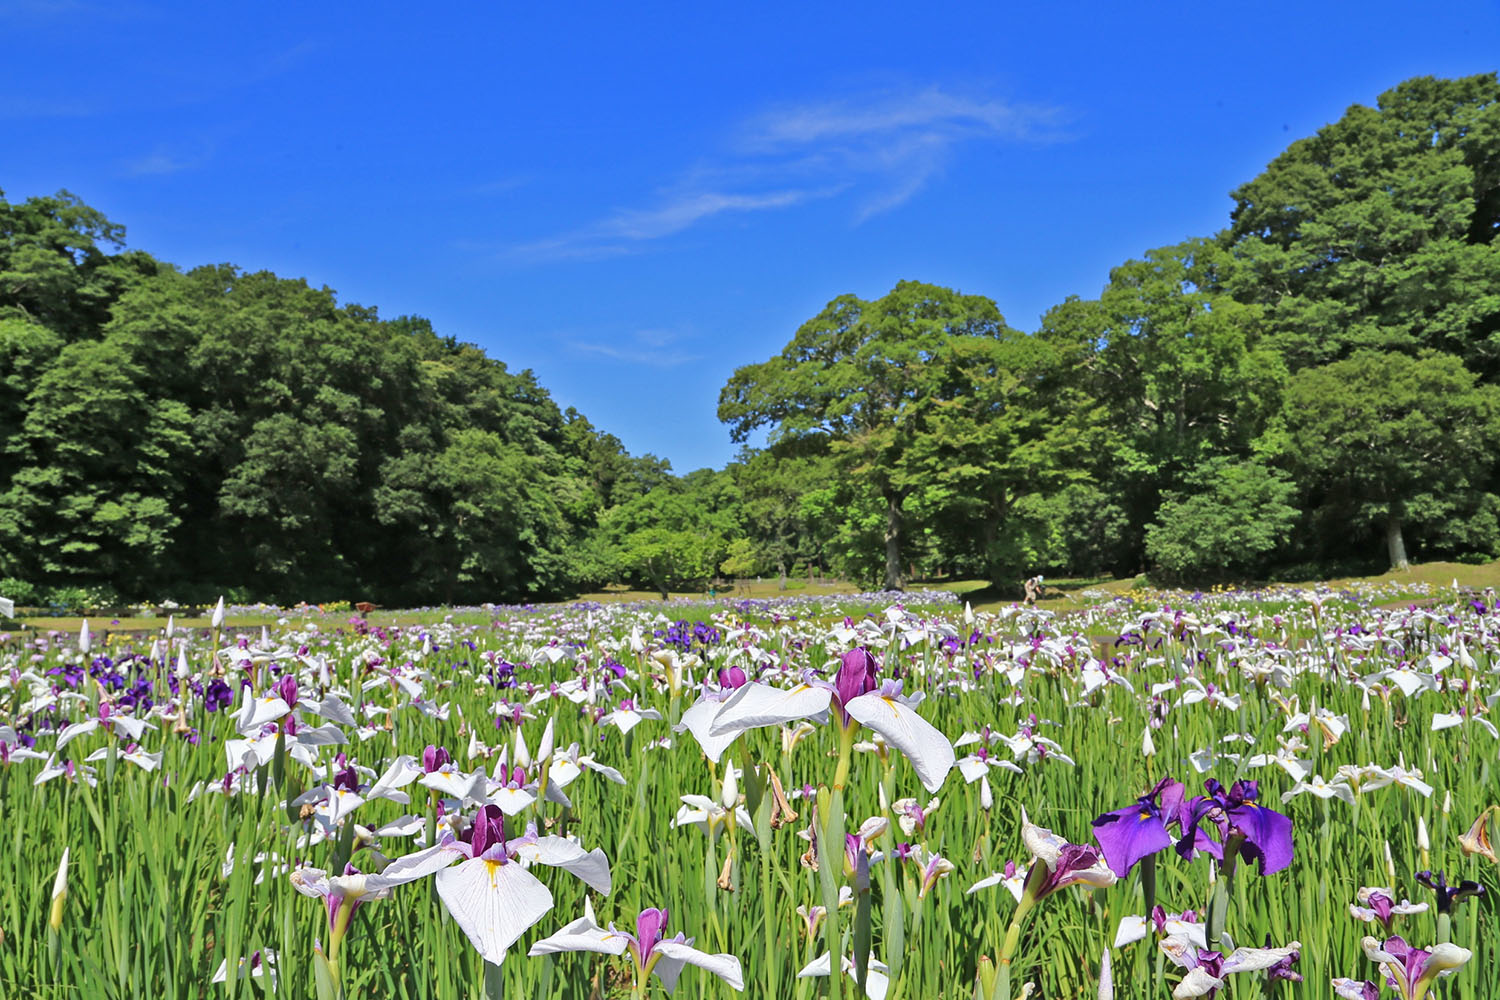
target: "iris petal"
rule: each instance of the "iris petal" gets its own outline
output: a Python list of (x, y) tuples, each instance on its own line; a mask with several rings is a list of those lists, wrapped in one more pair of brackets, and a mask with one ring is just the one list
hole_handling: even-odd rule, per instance
[(1136, 804), (1098, 816), (1093, 822), (1094, 834), (1112, 871), (1123, 879), (1141, 859), (1171, 846), (1172, 840), (1157, 812), (1140, 804)]

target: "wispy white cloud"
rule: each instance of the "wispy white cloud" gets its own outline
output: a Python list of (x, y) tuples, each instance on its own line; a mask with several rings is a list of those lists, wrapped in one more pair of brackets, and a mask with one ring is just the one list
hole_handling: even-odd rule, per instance
[(17, 119), (38, 118), (42, 119), (84, 117), (97, 113), (100, 107), (83, 100), (63, 97), (40, 97), (29, 95), (0, 94), (0, 119)]
[(842, 100), (776, 107), (749, 121), (742, 140), (748, 148), (767, 150), (804, 146), (820, 142), (861, 142), (873, 137), (914, 134), (950, 142), (969, 137), (995, 137), (1033, 139), (1051, 135), (1060, 114), (1055, 108), (1016, 104), (993, 98), (978, 98), (949, 92), (935, 86), (918, 91), (880, 95), (858, 100)]
[(630, 240), (654, 239), (679, 232), (701, 221), (726, 212), (754, 212), (790, 207), (816, 196), (814, 192), (795, 190), (784, 190), (753, 194), (741, 194), (713, 191), (689, 192), (651, 209), (621, 211), (600, 226), (605, 235)]
[(677, 234), (721, 215), (774, 212), (840, 196), (850, 200), (854, 225), (905, 204), (941, 175), (963, 146), (989, 142), (1039, 144), (1065, 140), (1060, 109), (962, 93), (935, 86), (917, 90), (893, 91), (827, 101), (777, 106), (752, 117), (735, 129), (722, 154), (685, 170), (646, 207), (617, 209), (592, 224), (556, 236), (511, 248), (517, 259), (597, 259), (638, 252), (654, 241)]
[(37, 21), (56, 19), (86, 17), (92, 19), (123, 20), (137, 20), (158, 16), (148, 8), (139, 4), (121, 2), (117, 3), (89, 2), (82, 0), (0, 0), (0, 19), (30, 20)]
[(528, 175), (518, 174), (513, 175), (497, 177), (490, 180), (477, 183), (467, 190), (467, 194), (483, 197), (491, 197), (509, 193), (523, 187), (534, 179)]
[(1001, 142), (1040, 144), (1065, 139), (1060, 109), (956, 92), (933, 86), (925, 89), (773, 108), (751, 119), (740, 132), (738, 148), (745, 156), (759, 158), (767, 169), (820, 169), (845, 178), (854, 195), (856, 223), (905, 204), (941, 175), (963, 146)]
[(126, 162), (125, 167), (126, 172), (134, 176), (156, 176), (173, 174), (197, 168), (207, 162), (213, 153), (210, 147), (205, 147), (192, 154), (182, 154), (160, 146), (150, 153)]
[(628, 254), (641, 250), (647, 242), (675, 234), (713, 217), (724, 214), (761, 212), (787, 208), (815, 198), (827, 196), (827, 192), (793, 189), (745, 193), (689, 188), (663, 198), (650, 208), (620, 210), (594, 224), (575, 231), (513, 248), (513, 255), (525, 259), (600, 259)]
[(703, 355), (680, 349), (675, 346), (683, 337), (675, 331), (656, 329), (640, 329), (624, 339), (605, 342), (582, 340), (569, 340), (568, 347), (577, 355), (630, 364), (662, 368), (673, 367), (701, 360)]

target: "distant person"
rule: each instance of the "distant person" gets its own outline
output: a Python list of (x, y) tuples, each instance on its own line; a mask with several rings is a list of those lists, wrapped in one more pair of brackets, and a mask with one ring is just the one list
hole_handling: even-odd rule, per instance
[(1035, 605), (1040, 596), (1042, 581), (1042, 577), (1039, 575), (1027, 579), (1023, 581), (1024, 596), (1024, 603), (1028, 605)]

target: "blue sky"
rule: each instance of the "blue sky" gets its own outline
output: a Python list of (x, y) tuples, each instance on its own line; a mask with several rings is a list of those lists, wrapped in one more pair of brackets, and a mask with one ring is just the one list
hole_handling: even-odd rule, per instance
[(1412, 75), (1456, 76), (1500, 70), (1500, 4), (1104, 4), (475, 4), (428, 15), (413, 4), (152, 4), (0, 0), (0, 187), (12, 201), (67, 188), (127, 227), (129, 244), (183, 266), (222, 262), (304, 278), (390, 316), (415, 312), (517, 368), (532, 368), (562, 406), (575, 406), (637, 453), (656, 452), (682, 471), (725, 463), (736, 450), (714, 415), (718, 392), (734, 368), (776, 354), (803, 321), (842, 292), (876, 298), (901, 279), (923, 280), (993, 297), (1011, 324), (1026, 331), (1066, 295), (1097, 296), (1111, 267), (1146, 250), (1224, 227), (1232, 188), (1254, 176), (1285, 146)]

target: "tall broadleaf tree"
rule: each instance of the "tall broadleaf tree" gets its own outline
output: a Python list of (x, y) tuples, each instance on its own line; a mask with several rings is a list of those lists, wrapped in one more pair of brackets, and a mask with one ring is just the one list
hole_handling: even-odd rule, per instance
[(1359, 350), (1439, 350), (1459, 356), (1471, 370), (1490, 380), (1500, 375), (1500, 78), (1486, 74), (1453, 80), (1413, 78), (1380, 95), (1376, 107), (1352, 106), (1338, 121), (1293, 144), (1258, 177), (1233, 192), (1232, 224), (1221, 238), (1239, 263), (1227, 278), (1236, 298), (1263, 306), (1271, 342), (1292, 370), (1342, 359)]
[(1360, 351), (1347, 359), (1296, 373), (1287, 386), (1282, 417), (1260, 441), (1260, 450), (1287, 465), (1311, 490), (1311, 503), (1332, 512), (1344, 535), (1349, 525), (1378, 527), (1392, 568), (1405, 568), (1408, 562), (1407, 537), (1412, 527), (1449, 544), (1494, 557), (1500, 547), (1496, 517), (1500, 500), (1485, 488), (1492, 465), (1491, 443), (1500, 432), (1500, 387), (1481, 384), (1456, 356), (1431, 353), (1414, 358), (1396, 352)]
[(730, 426), (732, 439), (743, 442), (758, 428), (769, 428), (772, 447), (806, 438), (825, 440), (843, 475), (879, 499), (883, 508), (884, 586), (897, 590), (904, 584), (905, 500), (922, 485), (922, 467), (912, 461), (915, 443), (931, 432), (931, 411), (945, 400), (969, 391), (963, 376), (956, 381), (945, 358), (956, 338), (999, 338), (1007, 329), (998, 308), (989, 299), (919, 282), (903, 281), (885, 296), (869, 302), (852, 295), (841, 295), (801, 326), (780, 354), (765, 362), (737, 368), (720, 394), (719, 418)]

